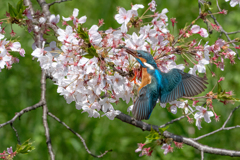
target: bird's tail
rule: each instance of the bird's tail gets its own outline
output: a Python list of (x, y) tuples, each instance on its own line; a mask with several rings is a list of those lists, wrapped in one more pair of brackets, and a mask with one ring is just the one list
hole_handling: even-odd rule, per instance
[(145, 100), (140, 98), (142, 97), (138, 97), (135, 103), (133, 108), (132, 113), (136, 120), (140, 120), (139, 121), (144, 119), (148, 120), (149, 119), (153, 109), (156, 104), (156, 103), (151, 105), (150, 103), (149, 105), (149, 100)]

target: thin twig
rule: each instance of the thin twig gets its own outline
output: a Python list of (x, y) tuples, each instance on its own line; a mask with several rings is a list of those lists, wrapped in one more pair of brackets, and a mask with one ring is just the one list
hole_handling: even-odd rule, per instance
[(49, 7), (55, 4), (56, 3), (60, 3), (68, 1), (72, 1), (70, 0), (59, 0), (61, 1), (56, 1), (48, 4)]
[(19, 136), (17, 130), (14, 128), (13, 123), (10, 123), (10, 125), (15, 132), (17, 139), (19, 145), (21, 145)]
[(54, 119), (64, 126), (69, 130), (81, 140), (83, 144), (85, 149), (91, 156), (99, 158), (103, 157), (105, 154), (111, 151), (113, 150), (108, 150), (104, 152), (104, 153), (100, 155), (96, 155), (92, 154), (90, 150), (88, 148), (85, 141), (82, 136), (73, 130), (67, 125), (54, 115), (52, 113), (48, 112), (47, 114)]
[(121, 71), (123, 70), (120, 70), (116, 69), (113, 65), (113, 71), (114, 71), (118, 72), (121, 76), (125, 77), (126, 76), (130, 76), (131, 74), (132, 73)]
[(233, 34), (240, 33), (240, 30), (232, 32), (227, 32), (228, 35)]
[(201, 5), (200, 0), (198, 0), (199, 13), (200, 16), (201, 14)]
[(26, 108), (25, 108), (19, 112), (15, 114), (15, 116), (10, 120), (4, 123), (0, 124), (0, 128), (1, 128), (6, 125), (14, 122), (15, 120), (26, 112), (28, 112), (37, 108), (41, 107), (44, 103), (45, 102), (41, 101), (32, 106), (30, 106)]
[(216, 4), (218, 8), (219, 12), (221, 12), (222, 11), (218, 3), (218, 0), (216, 0)]
[[(163, 128), (170, 124), (171, 124), (182, 119), (186, 117), (186, 115), (182, 115), (184, 116), (179, 117), (168, 122), (160, 126), (159, 127), (159, 128)], [(188, 115), (189, 115), (196, 111), (197, 110), (192, 110), (194, 111), (187, 114)]]

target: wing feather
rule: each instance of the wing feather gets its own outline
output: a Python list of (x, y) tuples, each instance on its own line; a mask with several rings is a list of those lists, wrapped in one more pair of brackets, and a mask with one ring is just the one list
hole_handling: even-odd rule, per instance
[(183, 96), (187, 96), (189, 97), (197, 95), (204, 91), (204, 89), (207, 87), (204, 85), (208, 84), (206, 78), (203, 78), (192, 75), (184, 72), (178, 69), (173, 69), (167, 73), (162, 73), (164, 78), (162, 82), (163, 83), (160, 95), (160, 99), (161, 103), (165, 103), (173, 101)]

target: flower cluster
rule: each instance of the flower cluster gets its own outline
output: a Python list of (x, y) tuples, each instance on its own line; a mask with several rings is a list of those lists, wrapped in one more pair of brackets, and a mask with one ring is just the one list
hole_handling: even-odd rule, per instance
[(0, 153), (0, 158), (4, 160), (10, 160), (14, 158), (12, 157), (15, 157), (17, 153), (16, 150), (14, 153), (11, 146), (10, 148), (7, 148), (7, 152), (5, 151), (2, 152), (4, 153)]
[(23, 58), (25, 55), (25, 50), (21, 48), (21, 44), (18, 42), (14, 42), (8, 41), (2, 33), (4, 33), (4, 29), (1, 28), (1, 24), (0, 27), (0, 71), (1, 73), (1, 69), (5, 68), (6, 65), (6, 68), (11, 69), (13, 63), (18, 63), (19, 61), (19, 59), (18, 58), (13, 56), (12, 53), (13, 52), (18, 52)]
[[(229, 58), (231, 63), (234, 63), (234, 57), (236, 53), (230, 49), (228, 43), (221, 39), (217, 40), (214, 45), (201, 45), (201, 39), (198, 43), (195, 39), (183, 44), (179, 43), (177, 47), (174, 38), (168, 29), (168, 19), (167, 15), (168, 11), (165, 7), (160, 13), (156, 11), (156, 4), (154, 0), (149, 4), (149, 8), (155, 14), (138, 16), (138, 10), (145, 7), (140, 4), (132, 5), (130, 11), (123, 8), (118, 8), (118, 14), (115, 15), (115, 19), (121, 26), (117, 29), (109, 29), (105, 31), (98, 30), (104, 24), (102, 19), (98, 25), (93, 25), (89, 29), (82, 27), (88, 18), (85, 16), (78, 18), (79, 10), (74, 8), (73, 14), (67, 18), (63, 17), (63, 23), (67, 27), (64, 29), (58, 29), (58, 42), (51, 42), (49, 47), (44, 47), (44, 42), (41, 48), (37, 48), (33, 51), (32, 56), (36, 57), (40, 63), (41, 68), (47, 70), (52, 76), (55, 83), (58, 87), (57, 92), (65, 98), (67, 103), (76, 102), (76, 109), (81, 109), (89, 114), (89, 117), (100, 118), (100, 110), (105, 113), (101, 116), (106, 116), (113, 121), (115, 116), (122, 112), (114, 109), (112, 103), (117, 103), (121, 99), (128, 104), (132, 100), (134, 101), (138, 87), (130, 80), (134, 72), (137, 76), (137, 82), (141, 81), (141, 73), (140, 66), (132, 56), (127, 54), (124, 50), (117, 48), (120, 44), (135, 50), (144, 50), (150, 52), (153, 56), (159, 68), (162, 72), (167, 72), (174, 68), (184, 70), (189, 66), (189, 73), (195, 75), (199, 73), (206, 73), (206, 65), (211, 63), (217, 65), (222, 71), (224, 68), (224, 60)], [(190, 27), (180, 30), (179, 37), (187, 40), (194, 34), (204, 38), (209, 36), (207, 30), (195, 24)], [(193, 112), (192, 106), (188, 105), (188, 101), (174, 101), (169, 103), (170, 107), (169, 109), (173, 114), (177, 114), (177, 108), (181, 108), (186, 116), (189, 111)], [(200, 122), (203, 117), (208, 124), (213, 113), (212, 111), (207, 111), (207, 108), (202, 109), (198, 106), (195, 108), (201, 112), (195, 113), (196, 125), (200, 130), (201, 127)], [(59, 20), (59, 16), (51, 15), (51, 23), (56, 25)], [(184, 59), (184, 64), (177, 64), (176, 61), (179, 53)], [(41, 23), (40, 30), (45, 30), (45, 22), (39, 15), (38, 19)], [(144, 18), (152, 18), (151, 22), (147, 24), (143, 23)], [(139, 28), (138, 32), (130, 32), (129, 29), (133, 27)], [(69, 20), (73, 22), (73, 26), (68, 25)], [(190, 123), (194, 121), (187, 116)], [(132, 106), (130, 106), (127, 112), (131, 111)], [(191, 58), (185, 53), (191, 53)], [(161, 104), (162, 108), (167, 104)]]

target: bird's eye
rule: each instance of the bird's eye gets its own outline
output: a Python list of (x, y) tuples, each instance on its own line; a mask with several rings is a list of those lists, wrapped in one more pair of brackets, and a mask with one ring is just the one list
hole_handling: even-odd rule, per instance
[(143, 56), (139, 53), (138, 52), (138, 57), (142, 57)]

